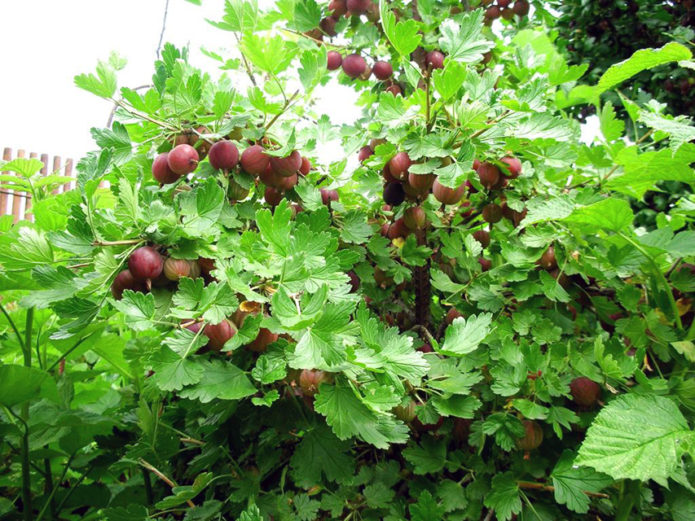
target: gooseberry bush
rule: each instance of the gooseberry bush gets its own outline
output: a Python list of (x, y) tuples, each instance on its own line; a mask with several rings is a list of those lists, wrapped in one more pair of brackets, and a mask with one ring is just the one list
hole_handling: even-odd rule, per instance
[[(75, 79), (77, 86), (117, 105), (111, 128), (91, 130), (98, 148), (79, 161), (76, 189), (54, 196), (55, 177), (40, 177), (41, 162), (22, 158), (1, 165), (21, 178), (33, 195), (33, 221), (2, 220), (0, 256), (3, 313), (0, 376), (0, 515), (7, 519), (208, 520), (418, 520), (692, 519), (695, 511), (693, 415), (695, 200), (684, 197), (658, 215), (652, 228), (635, 227), (631, 204), (663, 181), (694, 183), (695, 132), (689, 119), (665, 114), (661, 104), (620, 98), (634, 135), (604, 95), (661, 66), (693, 67), (691, 51), (679, 42), (641, 51), (608, 69), (596, 82), (582, 83), (585, 66), (569, 66), (555, 46), (542, 3), (514, 2), (400, 2), (283, 0), (266, 12), (251, 1), (229, 0), (214, 27), (232, 33), (229, 57), (207, 50), (222, 71), (217, 78), (194, 67), (186, 50), (165, 45), (149, 86), (136, 90), (118, 86), (118, 71), (126, 65), (117, 55)], [(358, 93), (354, 124), (336, 125), (314, 105), (318, 90), (335, 80)], [(586, 104), (600, 114), (600, 135), (584, 141), (571, 109)]]

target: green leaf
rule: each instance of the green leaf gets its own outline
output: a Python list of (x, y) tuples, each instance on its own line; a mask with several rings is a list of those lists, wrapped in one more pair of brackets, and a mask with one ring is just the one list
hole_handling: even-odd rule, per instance
[(353, 210), (346, 213), (341, 222), (340, 234), (341, 238), (344, 242), (356, 244), (362, 244), (366, 243), (373, 233), (371, 226), (367, 223), (367, 215), (361, 211)]
[(642, 49), (635, 52), (631, 57), (608, 68), (599, 80), (595, 88), (599, 94), (611, 89), (626, 80), (645, 70), (664, 64), (676, 61), (684, 60), (688, 60), (692, 58), (692, 54), (688, 48), (678, 43), (671, 42), (658, 49)]
[(520, 226), (524, 228), (528, 227), (532, 224), (553, 220), (559, 220), (568, 217), (572, 212), (574, 208), (573, 202), (565, 196), (534, 198), (528, 201), (526, 206), (528, 211), (527, 215), (522, 221)]
[(492, 313), (482, 313), (478, 315), (471, 315), (466, 319), (462, 317), (456, 318), (447, 328), (445, 334), (445, 339), (441, 350), (445, 353), (454, 356), (461, 356), (475, 351), (491, 330)]
[(38, 398), (41, 386), (48, 376), (48, 374), (35, 368), (28, 367), (17, 365), (0, 365), (0, 404), (9, 408), (33, 398)]
[(290, 51), (282, 37), (277, 36), (266, 38), (254, 33), (245, 33), (242, 39), (242, 50), (244, 54), (255, 66), (264, 71), (275, 75), (286, 69), (294, 57)]
[(684, 143), (692, 141), (695, 137), (695, 130), (690, 119), (683, 116), (679, 116), (675, 118), (671, 116), (664, 116), (650, 112), (644, 111), (640, 111), (639, 120), (647, 126), (655, 130), (668, 133), (671, 149), (675, 151)]
[(611, 476), (615, 479), (635, 479), (643, 481), (653, 479), (664, 484), (681, 463), (681, 456), (695, 441), (695, 433), (689, 427), (687, 422), (674, 402), (665, 397), (644, 395), (629, 394), (620, 396), (603, 408), (587, 431), (587, 435), (579, 451), (579, 455), (576, 461), (577, 465), (586, 465)]
[(518, 514), (521, 510), (522, 506), (520, 491), (513, 473), (509, 472), (495, 475), (492, 480), (491, 489), (484, 499), (484, 504), (489, 508), (494, 509), (496, 518), (501, 521), (507, 521), (511, 519), (514, 514)]
[(465, 396), (455, 395), (447, 398), (440, 396), (432, 398), (431, 401), (435, 409), (443, 416), (452, 416), (462, 418), (472, 419), (476, 410), (482, 406), (482, 402), (477, 398), (473, 396)]
[(11, 171), (16, 173), (23, 177), (28, 178), (33, 176), (39, 172), (44, 166), (42, 161), (34, 158), (17, 158), (7, 162), (0, 162), (3, 172)]
[(155, 505), (158, 509), (165, 510), (178, 506), (194, 498), (208, 486), (213, 481), (213, 473), (208, 472), (197, 475), (192, 486), (176, 486), (172, 488), (173, 495), (164, 498)]
[(410, 519), (413, 521), (429, 521), (443, 519), (445, 518), (443, 517), (445, 510), (443, 506), (438, 504), (429, 490), (423, 490), (419, 495), (416, 502), (409, 505)]
[(208, 178), (206, 182), (192, 191), (183, 193), (179, 199), (183, 216), (183, 222), (185, 231), (193, 237), (204, 236), (212, 231), (220, 216), (223, 208), (225, 197), (225, 192), (216, 182), (214, 178)]
[(465, 81), (467, 72), (464, 66), (454, 60), (448, 60), (444, 69), (436, 69), (432, 75), (433, 83), (436, 90), (442, 96), (443, 100), (447, 100), (455, 95)]
[(226, 400), (237, 400), (254, 394), (258, 391), (243, 371), (231, 363), (217, 360), (210, 360), (200, 364), (204, 373), (205, 377), (192, 387), (187, 387), (179, 393), (181, 397), (198, 400), (202, 403), (207, 403), (215, 399)]
[(483, 10), (477, 9), (458, 17), (459, 24), (450, 19), (441, 25), (439, 29), (442, 35), (439, 40), (440, 47), (448, 56), (449, 60), (454, 60), (472, 63), (482, 60), (484, 54), (494, 47), (494, 43), (483, 36), (482, 32), (483, 26)]
[(297, 30), (301, 32), (309, 31), (318, 27), (321, 19), (321, 9), (315, 1), (316, 0), (304, 0), (295, 4), (294, 15), (294, 23)]
[(344, 440), (353, 437), (358, 437), (378, 448), (384, 449), (388, 448), (389, 443), (404, 443), (408, 437), (408, 427), (390, 416), (382, 415), (377, 415), (371, 411), (360, 401), (351, 388), (343, 385), (328, 386), (322, 383), (319, 394), (316, 396), (315, 409), (324, 416), (338, 438)]
[(613, 106), (611, 102), (606, 102), (600, 114), (600, 121), (601, 131), (607, 141), (614, 141), (622, 136), (625, 128), (625, 122), (616, 118), (616, 114)]
[(149, 378), (162, 390), (167, 391), (180, 390), (185, 386), (198, 383), (202, 378), (204, 374), (204, 366), (199, 363), (186, 358), (182, 358), (168, 347), (162, 347), (150, 360), (154, 374)]
[(299, 484), (308, 488), (322, 482), (322, 473), (330, 481), (336, 482), (346, 479), (354, 473), (354, 459), (349, 455), (350, 443), (337, 439), (330, 429), (324, 425), (320, 425), (306, 434), (295, 450), (290, 461), (290, 465)]
[(292, 211), (285, 198), (275, 209), (272, 214), (269, 209), (263, 209), (256, 212), (256, 222), (261, 235), (265, 241), (272, 245), (277, 253), (284, 256), (287, 252), (290, 242), (290, 220), (292, 216)]
[(564, 504), (572, 511), (583, 514), (589, 511), (590, 499), (586, 492), (596, 493), (612, 483), (612, 479), (604, 474), (599, 473), (587, 467), (579, 467), (574, 464), (575, 454), (567, 449), (558, 461), (551, 474), (556, 502), (560, 504)]
[(256, 0), (244, 1), (246, 0), (225, 0), (225, 12), (222, 22), (213, 22), (208, 20), (209, 23), (223, 30), (245, 33), (250, 33), (254, 31), (256, 27), (258, 15), (258, 6)]
[(412, 19), (408, 19), (396, 22), (396, 17), (387, 6), (387, 1), (381, 0), (379, 4), (382, 26), (387, 37), (398, 53), (403, 56), (407, 56), (419, 46), (423, 36), (419, 33), (420, 24), (416, 21)]
[(446, 462), (446, 444), (444, 440), (437, 440), (432, 437), (427, 437), (422, 439), (421, 444), (412, 444), (402, 451), (403, 457), (414, 466), (414, 473), (418, 475), (422, 475), (430, 473), (436, 473), (443, 469)]
[(586, 226), (590, 229), (595, 229), (597, 228), (617, 232), (621, 231), (632, 223), (634, 216), (629, 203), (625, 200), (613, 197), (605, 199), (587, 206), (578, 207), (564, 220), (567, 222), (581, 224)]
[(154, 295), (151, 293), (146, 294), (129, 290), (125, 290), (121, 300), (114, 300), (112, 304), (117, 309), (127, 316), (129, 326), (136, 330), (142, 331), (150, 328), (156, 312)]
[(75, 274), (67, 268), (60, 266), (56, 268), (46, 265), (38, 266), (32, 271), (32, 276), (39, 286), (44, 289), (33, 291), (24, 296), (21, 301), (22, 306), (27, 307), (35, 307), (39, 309), (45, 308), (55, 302), (67, 299), (73, 296), (80, 290), (89, 284), (88, 279), (77, 278)]
[(109, 64), (99, 61), (96, 70), (97, 75), (91, 74), (82, 74), (75, 77), (74, 81), (77, 87), (81, 88), (103, 98), (113, 98), (117, 87), (117, 78), (114, 70)]
[(410, 234), (406, 239), (400, 251), (401, 259), (407, 264), (411, 266), (424, 266), (431, 257), (432, 255), (432, 250), (426, 246), (417, 244), (417, 240), (414, 234)]

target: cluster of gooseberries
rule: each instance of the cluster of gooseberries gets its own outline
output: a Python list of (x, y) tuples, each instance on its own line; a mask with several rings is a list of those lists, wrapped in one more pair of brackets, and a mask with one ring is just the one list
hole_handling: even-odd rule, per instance
[(526, 0), (515, 0), (512, 5), (512, 0), (483, 0), (482, 5), (484, 6), (488, 6), (485, 12), (485, 20), (487, 24), (491, 24), (495, 19), (502, 18), (506, 20), (512, 20), (515, 15), (519, 17), (527, 16), (530, 10), (530, 3)]
[[(230, 200), (235, 201), (241, 200), (248, 196), (249, 190), (235, 180), (233, 174), (239, 171), (259, 179), (265, 187), (264, 198), (269, 205), (276, 206), (283, 198), (285, 193), (297, 185), (299, 177), (307, 175), (312, 167), (311, 162), (296, 150), (284, 157), (277, 157), (260, 144), (251, 144), (240, 154), (236, 144), (227, 138), (211, 143), (197, 137), (205, 127), (200, 127), (196, 132), (190, 131), (179, 135), (174, 141), (175, 145), (171, 151), (158, 154), (152, 165), (153, 177), (162, 184), (176, 183), (180, 178), (195, 171), (200, 161), (207, 156), (211, 166), (228, 174), (229, 185), (228, 192)], [(261, 143), (268, 144), (266, 139)]]

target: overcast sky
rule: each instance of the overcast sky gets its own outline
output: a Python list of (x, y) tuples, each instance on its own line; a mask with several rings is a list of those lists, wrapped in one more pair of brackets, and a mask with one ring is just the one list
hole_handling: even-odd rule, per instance
[[(95, 147), (89, 132), (90, 127), (104, 127), (112, 107), (108, 102), (74, 86), (73, 78), (76, 74), (93, 72), (99, 59), (105, 60), (113, 50), (128, 60), (128, 65), (119, 74), (119, 85), (132, 87), (150, 83), (157, 44), (161, 31), (165, 0), (0, 0), (0, 20), (4, 21), (0, 34), (2, 79), (0, 83), (0, 148), (7, 147), (77, 159)], [(170, 0), (164, 42), (170, 41), (178, 47), (190, 44), (193, 65), (216, 74), (216, 62), (201, 53), (200, 46), (213, 50), (229, 49), (236, 45), (231, 33), (219, 30), (209, 25), (204, 18), (220, 20), (223, 12), (224, 0), (203, 0), (203, 6), (196, 6), (184, 0)], [(355, 95), (351, 89), (335, 84), (319, 92), (318, 111), (329, 114), (334, 124), (349, 121), (356, 112), (352, 105)], [(273, 5), (273, 0), (259, 0), (259, 5)]]
[[(88, 129), (105, 126), (112, 107), (108, 102), (74, 86), (73, 79), (76, 74), (94, 72), (98, 60), (106, 60), (111, 52), (115, 51), (128, 60), (128, 65), (119, 74), (119, 86), (133, 87), (151, 82), (154, 59), (162, 25), (165, 0), (24, 0), (18, 1), (0, 0), (0, 19), (4, 23), (0, 32), (2, 79), (0, 83), (0, 148), (8, 147), (52, 155), (77, 158), (95, 147)], [(173, 42), (178, 48), (190, 43), (192, 64), (217, 75), (217, 63), (200, 52), (201, 45), (212, 50), (229, 49), (235, 45), (232, 33), (217, 29), (206, 23), (205, 18), (220, 20), (223, 13), (224, 0), (205, 0), (201, 7), (182, 0), (170, 0), (164, 41)], [(341, 104), (331, 102), (325, 92), (319, 110), (330, 114), (334, 122), (338, 123), (350, 118), (349, 88), (336, 85), (332, 89), (340, 88)], [(259, 0), (260, 5), (273, 5), (273, 0)]]

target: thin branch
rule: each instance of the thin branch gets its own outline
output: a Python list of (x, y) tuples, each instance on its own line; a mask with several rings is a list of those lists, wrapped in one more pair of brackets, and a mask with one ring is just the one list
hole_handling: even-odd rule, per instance
[[(555, 487), (541, 483), (520, 481), (516, 484), (522, 489), (541, 490), (543, 491), (554, 492)], [(588, 491), (581, 491), (586, 495), (591, 497), (606, 498), (611, 497), (607, 494)]]
[(265, 129), (266, 131), (284, 114), (295, 99), (299, 95), (300, 91), (296, 90), (289, 99), (287, 99), (281, 112), (277, 114), (266, 124)]
[[(152, 465), (140, 457), (137, 462), (143, 467), (153, 473), (163, 481), (171, 488), (179, 486), (173, 481)], [(195, 504), (191, 500), (187, 500), (186, 502), (190, 508), (195, 508)]]
[(141, 239), (127, 239), (129, 240), (107, 241), (94, 241), (91, 246), (111, 246), (130, 245), (137, 244), (144, 241)]
[[(257, 83), (249, 64), (243, 52), (240, 51), (242, 58), (243, 63), (245, 67), (247, 74), (250, 80), (254, 86), (257, 86)], [(239, 47), (241, 47), (241, 42), (238, 35), (235, 31), (234, 34), (235, 38)]]
[(156, 51), (156, 56), (159, 60), (160, 56), (161, 47), (165, 31), (168, 13), (169, 4), (169, 0), (165, 0), (165, 5), (162, 23), (162, 26), (158, 44)]

